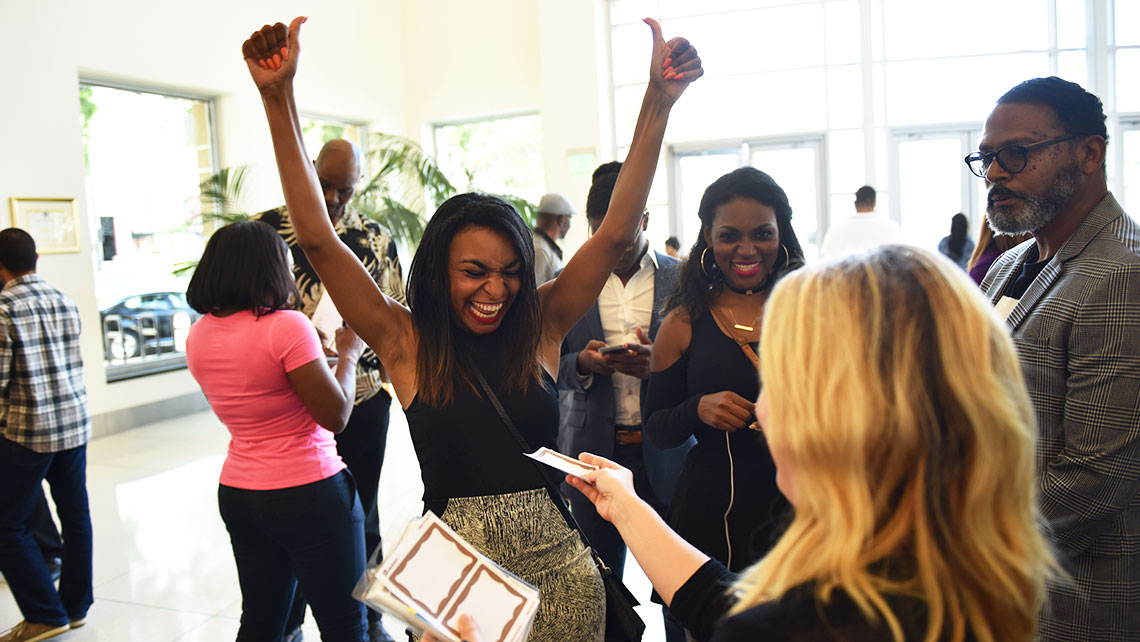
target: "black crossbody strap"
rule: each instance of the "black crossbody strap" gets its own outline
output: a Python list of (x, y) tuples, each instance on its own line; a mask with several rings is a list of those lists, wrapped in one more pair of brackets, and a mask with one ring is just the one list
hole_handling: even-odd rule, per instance
[[(494, 407), (502, 422), (521, 448), (523, 455), (534, 451), (519, 432), (500, 402), (496, 394), (484, 377), (476, 364), (469, 363), (472, 371), (484, 394)], [(554, 501), (562, 514), (568, 526), (573, 530), (577, 531), (586, 547), (591, 548), (590, 542), (563, 501)], [(561, 492), (544, 464), (531, 460), (545, 480), (549, 490), (552, 494), (552, 499), (561, 497)]]

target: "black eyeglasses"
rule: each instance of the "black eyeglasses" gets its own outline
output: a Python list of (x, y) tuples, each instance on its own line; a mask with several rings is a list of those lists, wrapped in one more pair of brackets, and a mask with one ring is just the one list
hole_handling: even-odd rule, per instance
[(965, 156), (964, 161), (974, 175), (984, 178), (992, 162), (996, 159), (999, 165), (1010, 174), (1017, 174), (1025, 169), (1029, 152), (1075, 138), (1077, 134), (1070, 134), (1029, 145), (1007, 145), (994, 152), (975, 152)]

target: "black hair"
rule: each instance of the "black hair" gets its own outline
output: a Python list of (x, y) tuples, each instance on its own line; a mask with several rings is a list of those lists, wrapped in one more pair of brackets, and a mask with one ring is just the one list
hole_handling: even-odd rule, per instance
[(676, 250), (680, 250), (680, 244), (679, 239), (675, 236), (671, 236), (666, 239), (664, 243), (666, 247), (674, 248), (672, 249)]
[(877, 193), (875, 189), (868, 185), (864, 185), (855, 192), (855, 201), (856, 205), (868, 205), (875, 206), (877, 199)]
[(948, 247), (956, 261), (962, 258), (968, 232), (968, 218), (962, 213), (957, 213), (952, 218)]
[(1023, 103), (1044, 106), (1050, 108), (1062, 129), (1068, 134), (1083, 135), (1097, 135), (1108, 141), (1106, 122), (1106, 116), (1100, 99), (1077, 84), (1054, 76), (1027, 80), (1015, 86), (998, 99), (997, 103)]
[(202, 314), (232, 310), (251, 310), (258, 316), (282, 309), (297, 309), (300, 304), (300, 295), (289, 267), (287, 244), (271, 226), (263, 222), (246, 220), (229, 224), (216, 231), (209, 240), (192, 277), (186, 292), (188, 302), (193, 309)]
[(31, 272), (36, 269), (37, 257), (35, 241), (29, 233), (19, 228), (7, 228), (0, 232), (0, 263), (9, 273), (18, 274)]
[(612, 161), (598, 166), (593, 173), (591, 186), (588, 194), (585, 211), (588, 218), (604, 218), (607, 211), (622, 163), (617, 161)]
[[(998, 99), (997, 104), (1010, 103), (1019, 103), (1037, 105), (1049, 108), (1056, 119), (1057, 123), (1066, 134), (1082, 136), (1092, 135), (1099, 136), (1107, 143), (1109, 138), (1106, 125), (1106, 116), (1100, 99), (1077, 84), (1054, 76), (1026, 80), (1011, 89)], [(1107, 173), (1107, 154), (1101, 172)]]
[(533, 237), (524, 220), (510, 204), (498, 197), (479, 193), (468, 193), (452, 197), (443, 203), (429, 221), (410, 267), (406, 295), (418, 336), (416, 383), (423, 402), (436, 406), (449, 404), (453, 397), (455, 381), (462, 381), (475, 390), (474, 378), (470, 370), (470, 335), (456, 323), (451, 305), (449, 269), (451, 242), (460, 231), (471, 227), (488, 229), (504, 236), (518, 254), (520, 288), (503, 320), (489, 340), (498, 343), (497, 352), (504, 356), (504, 384), (507, 389), (525, 389), (531, 382), (540, 380), (540, 366), (537, 359), (541, 330), (540, 311), (535, 278)]
[(697, 319), (708, 310), (709, 305), (723, 284), (723, 274), (718, 271), (707, 273), (702, 263), (704, 252), (708, 247), (703, 234), (713, 223), (718, 207), (738, 198), (747, 198), (772, 208), (775, 212), (780, 243), (787, 252), (781, 251), (761, 289), (769, 289), (785, 274), (804, 265), (804, 256), (791, 222), (792, 211), (785, 192), (768, 174), (751, 167), (743, 167), (728, 173), (714, 181), (703, 193), (698, 212), (702, 227), (697, 239), (681, 269), (677, 290), (667, 301), (666, 312), (680, 306), (685, 308), (691, 320)]

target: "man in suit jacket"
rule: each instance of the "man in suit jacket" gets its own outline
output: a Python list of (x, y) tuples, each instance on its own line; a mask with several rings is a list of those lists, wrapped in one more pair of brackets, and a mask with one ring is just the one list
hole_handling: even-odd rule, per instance
[(1007, 320), (1016, 344), (1038, 423), (1039, 502), (1061, 562), (1071, 576), (1051, 582), (1048, 601), (1039, 618), (1041, 640), (1133, 640), (1140, 636), (1140, 435), (1140, 230), (1107, 189), (1104, 166), (1107, 134), (1101, 102), (1077, 85), (1054, 77), (1028, 80), (1004, 94), (987, 120), (979, 152), (966, 159), (974, 172), (985, 178), (989, 187), (987, 217), (995, 232), (1010, 234), (1032, 232), (1034, 238), (1007, 252), (992, 266), (981, 286)]
[[(568, 334), (563, 344), (558, 381), (564, 397), (558, 444), (560, 450), (575, 457), (585, 450), (614, 460), (633, 471), (637, 493), (663, 512), (670, 499), (688, 448), (661, 449), (642, 437), (640, 409), (647, 385), (652, 341), (660, 323), (665, 299), (673, 292), (680, 263), (677, 259), (650, 250), (644, 232), (649, 217), (646, 213), (638, 234), (617, 264), (597, 302)], [(616, 529), (598, 516), (591, 502), (574, 490), (568, 489), (573, 513), (589, 540), (604, 561), (620, 575), (624, 567), (626, 547)], [(586, 208), (588, 224), (595, 231), (602, 223), (621, 164), (613, 161), (596, 169)], [(605, 346), (622, 348), (615, 352), (599, 353)]]

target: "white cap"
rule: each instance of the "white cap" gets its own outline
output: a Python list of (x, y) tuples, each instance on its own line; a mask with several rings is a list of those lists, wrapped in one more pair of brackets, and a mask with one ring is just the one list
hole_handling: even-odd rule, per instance
[(543, 195), (537, 207), (537, 212), (541, 213), (565, 216), (570, 216), (575, 214), (573, 207), (567, 197), (560, 193), (553, 192)]

